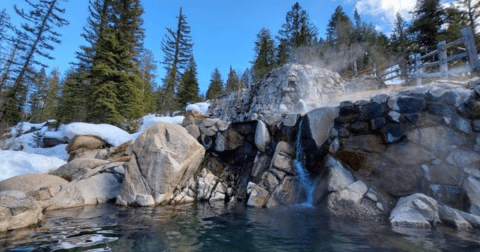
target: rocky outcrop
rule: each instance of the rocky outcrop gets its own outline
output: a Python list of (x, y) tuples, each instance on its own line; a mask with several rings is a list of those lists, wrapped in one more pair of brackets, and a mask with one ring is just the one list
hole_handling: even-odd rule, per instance
[(40, 188), (57, 187), (69, 182), (57, 176), (50, 175), (44, 174), (25, 174), (18, 176), (14, 177), (1, 181), (0, 182), (0, 192), (7, 191), (19, 191), (27, 194), (31, 192), (39, 190)]
[(125, 178), (121, 187), (117, 200), (117, 204), (124, 205), (134, 205), (147, 206), (169, 202), (173, 198), (175, 189), (179, 186), (186, 186), (189, 181), (197, 170), (205, 154), (205, 150), (183, 127), (175, 125), (161, 123), (150, 127), (138, 137), (128, 151), (132, 156), (131, 161), (126, 165)]
[(415, 194), (408, 197), (400, 198), (396, 206), (392, 211), (389, 219), (391, 224), (395, 226), (400, 226), (418, 228), (429, 228), (441, 222), (440, 220), (438, 206), (437, 202), (433, 199), (429, 197), (422, 194)]
[(288, 64), (280, 68), (275, 69), (268, 74), (260, 82), (252, 84), (252, 87), (224, 95), (214, 100), (210, 106), (207, 114), (215, 118), (219, 118), (226, 121), (237, 122), (260, 119), (267, 121), (266, 117), (272, 114), (280, 115), (292, 113), (304, 113), (313, 108), (319, 107), (330, 102), (334, 99), (344, 94), (346, 84), (339, 74), (326, 69), (317, 68), (307, 65)]
[(6, 195), (4, 194), (0, 196), (0, 232), (27, 227), (39, 223), (43, 218), (42, 207), (36, 200), (31, 197), (20, 196), (16, 195)]

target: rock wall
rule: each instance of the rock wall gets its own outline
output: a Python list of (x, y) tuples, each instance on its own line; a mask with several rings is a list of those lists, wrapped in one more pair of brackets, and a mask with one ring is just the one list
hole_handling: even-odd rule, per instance
[(318, 107), (323, 103), (328, 103), (331, 99), (344, 93), (346, 84), (339, 74), (326, 69), (317, 68), (307, 65), (288, 64), (270, 72), (259, 82), (253, 84), (251, 88), (245, 89), (218, 97), (211, 103), (208, 113), (212, 117), (234, 122), (263, 119), (263, 115), (275, 114), (304, 113), (310, 109)]

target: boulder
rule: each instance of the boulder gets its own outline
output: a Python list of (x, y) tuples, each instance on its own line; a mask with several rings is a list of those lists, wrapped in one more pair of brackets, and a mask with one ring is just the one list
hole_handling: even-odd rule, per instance
[[(146, 203), (137, 201), (137, 195), (154, 198), (154, 204), (159, 204), (168, 202), (172, 199), (175, 188), (180, 185), (185, 185), (193, 177), (204, 157), (205, 153), (204, 147), (188, 133), (186, 129), (180, 126), (171, 124), (160, 123), (148, 128), (138, 137), (131, 148), (132, 160), (126, 165), (125, 178), (122, 184), (117, 200), (117, 204), (128, 205)], [(149, 200), (148, 205), (153, 201)]]
[(308, 123), (308, 128), (310, 132), (312, 138), (318, 146), (322, 145), (329, 137), (329, 132), (330, 128), (334, 125), (334, 120), (338, 115), (339, 111), (339, 107), (323, 107), (325, 108), (320, 108), (312, 110), (306, 114), (306, 118)]
[(78, 150), (82, 148), (86, 150), (91, 150), (102, 149), (106, 147), (106, 142), (103, 140), (95, 136), (81, 135), (77, 136), (76, 136), (72, 139), (67, 147), (67, 152), (70, 153)]
[(98, 159), (86, 158), (78, 158), (58, 168), (58, 169), (51, 173), (51, 174), (56, 176), (72, 178), (72, 175), (78, 172), (82, 169), (92, 169), (96, 167), (110, 163), (111, 161), (102, 160)]
[(327, 170), (328, 175), (327, 180), (327, 188), (329, 192), (334, 192), (342, 189), (353, 183), (354, 183), (354, 178), (351, 173), (344, 168), (341, 163), (333, 158), (334, 157), (329, 156), (326, 162), (325, 166)]
[(286, 173), (293, 175), (295, 171), (295, 169), (292, 162), (293, 160), (292, 159), (294, 155), (293, 147), (288, 143), (283, 141), (282, 141), (277, 144), (274, 154), (273, 155), (273, 156), (271, 164), (271, 168), (275, 168)]
[(198, 127), (199, 126), (193, 125), (189, 125), (186, 127), (185, 128), (187, 131), (193, 138), (198, 139), (199, 139), (200, 135), (200, 131)]
[(21, 228), (27, 227), (36, 224), (43, 219), (42, 207), (36, 200), (31, 197), (21, 198), (11, 197), (13, 196), (2, 195), (4, 196), (0, 196), (0, 232)]
[(48, 201), (48, 205), (47, 210), (61, 209), (89, 205), (94, 205), (107, 202), (108, 201), (117, 198), (119, 191), (120, 183), (114, 174), (108, 173), (103, 173), (87, 178), (87, 179), (75, 181), (62, 186), (60, 190), (50, 199)]
[(472, 227), (469, 222), (464, 219), (458, 212), (458, 211), (452, 208), (445, 206), (440, 205), (439, 208), (439, 216), (442, 222), (445, 224), (452, 226), (457, 229), (467, 229), (472, 228)]
[(332, 193), (328, 196), (326, 204), (327, 209), (329, 213), (335, 216), (347, 217), (354, 219), (379, 219), (382, 213), (383, 215), (384, 209), (380, 202), (376, 202), (364, 199), (364, 195), (367, 193), (368, 189), (367, 185), (361, 181), (357, 181), (349, 185), (345, 188)]
[(0, 191), (9, 191), (13, 190), (22, 192), (26, 193), (26, 194), (30, 192), (35, 191), (43, 187), (56, 187), (68, 183), (68, 181), (60, 177), (52, 175), (42, 174), (25, 174), (18, 176), (14, 177), (1, 181), (0, 182)]
[(471, 176), (469, 176), (464, 182), (463, 186), (463, 190), (464, 190), (468, 198), (470, 205), (469, 212), (472, 214), (479, 215), (480, 217), (480, 181), (477, 179)]
[(418, 193), (407, 197), (400, 198), (395, 207), (391, 212), (389, 219), (390, 223), (394, 226), (400, 226), (414, 228), (429, 228), (436, 224), (440, 223), (438, 204), (434, 199), (422, 194)]
[(247, 202), (247, 206), (249, 206), (257, 208), (261, 208), (265, 206), (268, 200), (269, 196), (269, 194), (267, 190), (261, 187), (254, 183), (250, 182), (249, 181), (247, 188), (247, 195), (249, 195), (248, 201)]
[(266, 125), (264, 122), (259, 120), (257, 124), (256, 130), (255, 133), (255, 144), (258, 150), (262, 151), (260, 152), (265, 152), (267, 147), (270, 143), (271, 141), (271, 137)]
[(182, 126), (185, 127), (186, 127), (193, 124), (194, 125), (196, 125), (198, 121), (200, 121), (208, 117), (204, 115), (199, 111), (193, 110), (188, 110), (187, 112), (186, 110), (184, 121), (183, 119)]

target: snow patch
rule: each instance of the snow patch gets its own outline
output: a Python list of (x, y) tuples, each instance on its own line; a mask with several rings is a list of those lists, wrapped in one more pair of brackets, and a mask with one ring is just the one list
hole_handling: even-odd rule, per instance
[(202, 102), (200, 103), (191, 104), (187, 105), (187, 106), (185, 110), (188, 111), (198, 111), (205, 115), (207, 112), (210, 105), (208, 102)]
[(107, 124), (101, 124), (79, 123), (71, 123), (66, 126), (65, 133), (67, 137), (71, 140), (76, 136), (81, 135), (89, 135), (98, 137), (102, 139), (111, 145), (118, 146), (128, 141), (132, 140), (131, 135), (127, 132), (115, 126)]
[(45, 156), (50, 157), (54, 157), (62, 160), (67, 161), (69, 157), (69, 155), (66, 149), (67, 145), (68, 144), (62, 144), (49, 148), (33, 148), (29, 146), (24, 146), (23, 152), (26, 152), (32, 154), (36, 154)]
[(24, 174), (37, 173), (46, 173), (63, 165), (67, 163), (65, 161), (55, 157), (47, 157), (42, 155), (34, 154), (29, 153), (21, 151), (12, 151), (9, 150), (5, 151), (0, 151), (0, 180), (4, 180), (12, 177)]
[[(150, 126), (161, 122), (165, 123), (181, 125), (184, 119), (184, 116), (166, 117), (159, 117), (155, 115), (146, 115), (148, 116), (144, 116), (141, 120), (141, 125), (138, 132), (133, 134), (132, 135), (132, 136), (136, 135), (137, 136), (140, 134)], [(135, 139), (136, 137), (132, 138)]]

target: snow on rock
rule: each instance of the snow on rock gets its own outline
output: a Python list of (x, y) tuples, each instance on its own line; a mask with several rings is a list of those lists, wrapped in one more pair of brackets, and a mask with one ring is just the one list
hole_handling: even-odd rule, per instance
[(29, 146), (25, 146), (23, 150), (21, 151), (29, 153), (41, 155), (50, 157), (54, 157), (62, 160), (67, 161), (69, 157), (69, 155), (66, 149), (67, 145), (68, 144), (61, 144), (54, 147), (48, 148), (33, 148)]
[(208, 102), (200, 102), (202, 103), (198, 103), (187, 105), (186, 110), (187, 111), (191, 110), (194, 111), (198, 111), (205, 115), (207, 112), (210, 105)]
[(127, 132), (115, 126), (107, 124), (101, 124), (79, 123), (71, 123), (66, 126), (65, 133), (67, 137), (71, 140), (78, 135), (89, 135), (96, 136), (102, 139), (111, 145), (118, 146), (128, 141), (132, 140), (132, 136)]
[(28, 153), (21, 151), (12, 151), (8, 150), (6, 151), (0, 151), (0, 180), (3, 180), (12, 177), (24, 174), (33, 173), (46, 173), (51, 170), (56, 169), (62, 165), (66, 164), (66, 161), (53, 157), (48, 157), (41, 155)]
[(132, 136), (136, 136), (134, 138), (149, 127), (149, 126), (162, 122), (164, 123), (175, 124), (181, 125), (184, 119), (184, 116), (166, 117), (159, 117), (155, 115), (151, 114), (150, 115), (144, 116), (141, 120), (141, 125), (139, 129), (139, 132), (132, 134)]

